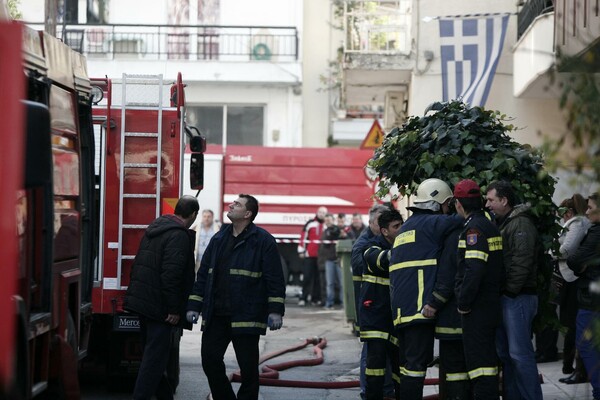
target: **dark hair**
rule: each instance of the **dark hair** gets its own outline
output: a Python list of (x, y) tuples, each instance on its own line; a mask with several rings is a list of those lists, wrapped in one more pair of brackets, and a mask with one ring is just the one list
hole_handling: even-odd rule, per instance
[(183, 218), (189, 218), (194, 212), (198, 212), (200, 207), (198, 201), (195, 197), (188, 195), (183, 195), (178, 201), (174, 210), (174, 214)]
[(338, 213), (338, 218), (341, 219), (345, 219), (346, 215), (345, 213)]
[(354, 212), (352, 216), (354, 217), (358, 216), (362, 218), (361, 214), (357, 212), (355, 214)]
[(495, 181), (490, 184), (487, 188), (487, 194), (492, 190), (496, 190), (496, 196), (500, 198), (507, 198), (508, 206), (513, 207), (517, 204), (518, 200), (516, 195), (512, 186), (509, 182), (505, 181)]
[(596, 205), (600, 205), (599, 201), (600, 199), (600, 194), (598, 193), (594, 193), (589, 196), (588, 200), (590, 200), (590, 199), (596, 203)]
[(561, 201), (559, 206), (559, 211), (564, 210), (562, 214), (563, 216), (569, 209), (576, 215), (583, 215), (587, 209), (587, 203), (583, 197), (583, 196), (576, 192), (570, 199), (565, 199)]
[(480, 197), (474, 197), (470, 198), (455, 198), (456, 201), (460, 202), (461, 205), (466, 213), (469, 214), (476, 211), (481, 210), (483, 206), (482, 198)]
[(334, 215), (330, 213), (326, 213), (325, 216), (325, 217), (329, 217), (333, 218), (334, 216)]
[(380, 229), (384, 228), (387, 229), (391, 223), (395, 221), (399, 221), (404, 222), (402, 215), (396, 210), (391, 210), (389, 209), (384, 211), (379, 215), (378, 222)]
[(246, 204), (245, 206), (248, 211), (252, 212), (251, 222), (252, 220), (253, 222), (255, 218), (258, 213), (259, 209), (259, 204), (256, 198), (250, 195), (246, 194), (239, 194), (240, 199), (241, 198), (245, 198), (246, 200)]
[(374, 204), (369, 211), (369, 221), (370, 223), (376, 220), (375, 219), (376, 214), (384, 212), (388, 210), (390, 210), (390, 208), (382, 204)]

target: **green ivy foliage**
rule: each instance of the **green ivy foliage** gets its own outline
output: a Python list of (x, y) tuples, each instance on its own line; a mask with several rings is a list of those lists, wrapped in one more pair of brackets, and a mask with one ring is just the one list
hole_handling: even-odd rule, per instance
[[(452, 187), (461, 180), (468, 178), (477, 182), (485, 193), (486, 187), (495, 180), (510, 181), (522, 202), (530, 203), (545, 250), (556, 249), (556, 238), (560, 230), (556, 217), (556, 207), (553, 203), (552, 197), (556, 180), (545, 171), (543, 155), (529, 146), (520, 144), (512, 139), (508, 134), (516, 128), (504, 122), (509, 120), (504, 114), (479, 107), (470, 107), (459, 100), (446, 103), (433, 103), (423, 117), (412, 116), (401, 126), (388, 133), (369, 164), (377, 173), (380, 180), (380, 189), (376, 196), (381, 197), (386, 196), (395, 185), (404, 196), (415, 192), (418, 184), (428, 178), (438, 178), (447, 182)], [(545, 269), (540, 272), (538, 282), (541, 288), (548, 288), (552, 270)]]

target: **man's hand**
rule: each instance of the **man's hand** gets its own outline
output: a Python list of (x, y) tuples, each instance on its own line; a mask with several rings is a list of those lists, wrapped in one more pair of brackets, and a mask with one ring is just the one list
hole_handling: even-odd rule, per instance
[(300, 259), (304, 259), (305, 258), (305, 254), (304, 252), (300, 252), (299, 254), (298, 252), (298, 256)]
[(180, 319), (180, 316), (177, 314), (168, 314), (167, 318), (165, 319), (165, 323), (166, 322), (173, 325), (177, 325)]
[(186, 316), (187, 321), (191, 323), (195, 324), (198, 322), (199, 316), (199, 312), (195, 311), (187, 311)]
[(271, 331), (272, 330), (277, 330), (281, 328), (282, 326), (282, 317), (280, 314), (274, 313), (270, 313), (268, 316), (268, 325)]
[(427, 304), (423, 307), (423, 308), (421, 312), (423, 316), (424, 316), (427, 318), (434, 318), (437, 310)]

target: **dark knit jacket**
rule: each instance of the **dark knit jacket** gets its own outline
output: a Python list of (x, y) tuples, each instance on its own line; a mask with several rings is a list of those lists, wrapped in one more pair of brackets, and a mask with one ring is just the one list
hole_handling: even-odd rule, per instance
[(185, 321), (185, 315), (187, 300), (192, 288), (194, 277), (194, 245), (195, 235), (185, 227), (175, 215), (164, 215), (153, 221), (146, 230), (141, 242), (131, 270), (130, 282), (126, 293), (124, 307), (127, 310), (157, 321), (164, 321), (168, 314), (176, 314), (180, 316), (181, 325), (187, 328), (191, 327)]

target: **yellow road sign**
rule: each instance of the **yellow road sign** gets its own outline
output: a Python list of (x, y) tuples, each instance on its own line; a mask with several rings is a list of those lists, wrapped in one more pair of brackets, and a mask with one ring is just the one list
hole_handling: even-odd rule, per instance
[(370, 129), (365, 138), (361, 144), (360, 149), (372, 149), (380, 147), (383, 141), (385, 135), (378, 121), (374, 120), (373, 124)]

